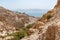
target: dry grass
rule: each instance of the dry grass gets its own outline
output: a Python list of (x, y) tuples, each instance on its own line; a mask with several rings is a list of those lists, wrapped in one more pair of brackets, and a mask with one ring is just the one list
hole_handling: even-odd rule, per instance
[(58, 27), (56, 26), (52, 26), (48, 27), (48, 28), (46, 32), (46, 40), (55, 40), (55, 36), (57, 35), (55, 35), (57, 31)]

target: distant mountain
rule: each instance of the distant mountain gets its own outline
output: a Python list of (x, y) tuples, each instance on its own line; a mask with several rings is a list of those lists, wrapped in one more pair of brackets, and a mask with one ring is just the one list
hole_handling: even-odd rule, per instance
[(18, 11), (23, 13), (24, 12), (29, 15), (31, 16), (40, 17), (48, 11), (48, 9), (17, 9), (13, 11)]

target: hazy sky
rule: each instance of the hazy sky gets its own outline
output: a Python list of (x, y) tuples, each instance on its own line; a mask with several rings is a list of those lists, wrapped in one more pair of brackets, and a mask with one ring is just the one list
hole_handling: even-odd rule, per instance
[(54, 8), (52, 7), (56, 4), (56, 0), (0, 0), (0, 6), (2, 6), (9, 9), (49, 9)]

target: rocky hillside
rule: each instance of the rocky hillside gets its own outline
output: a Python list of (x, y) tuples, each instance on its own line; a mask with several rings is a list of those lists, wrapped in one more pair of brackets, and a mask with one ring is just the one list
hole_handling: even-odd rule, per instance
[[(24, 13), (18, 12), (16, 12), (12, 11), (0, 6), (0, 36), (6, 36), (8, 34), (14, 33), (15, 32), (19, 30), (19, 29), (24, 27), (28, 25), (29, 24), (30, 24), (34, 23), (37, 19), (37, 18), (30, 16)], [(0, 39), (0, 40), (4, 40), (2, 39)], [(32, 20), (31, 21), (31, 19), (32, 19)]]
[(60, 40), (60, 0), (57, 0), (57, 5), (53, 8), (55, 9), (51, 9), (53, 10), (47, 12), (47, 14), (43, 15), (43, 17), (39, 20), (41, 21), (37, 21), (35, 25), (33, 26), (34, 27), (29, 30), (34, 32), (30, 35), (31, 36), (25, 37), (22, 39), (20, 40)]
[(43, 16), (41, 19), (41, 21), (45, 22), (48, 21), (49, 17), (54, 16), (52, 15), (56, 15), (55, 14), (60, 8), (60, 0), (58, 0), (57, 2), (57, 6), (56, 4), (55, 7), (51, 10), (50, 10), (44, 15)]

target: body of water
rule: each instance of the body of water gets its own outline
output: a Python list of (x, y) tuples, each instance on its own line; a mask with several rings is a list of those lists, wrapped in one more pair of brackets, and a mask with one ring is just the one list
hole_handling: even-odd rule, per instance
[(23, 10), (18, 10), (19, 12), (23, 12), (31, 16), (40, 17), (44, 15), (48, 10), (44, 9), (21, 9)]

